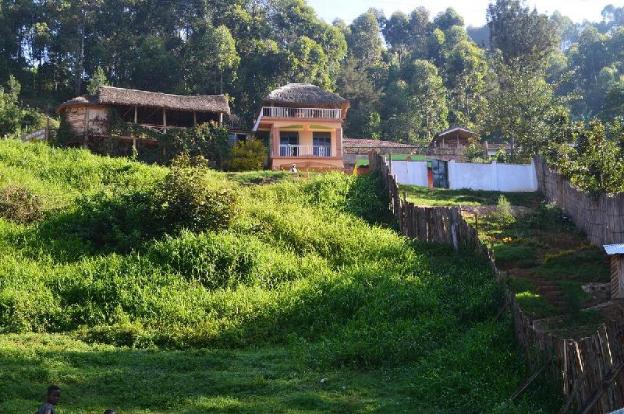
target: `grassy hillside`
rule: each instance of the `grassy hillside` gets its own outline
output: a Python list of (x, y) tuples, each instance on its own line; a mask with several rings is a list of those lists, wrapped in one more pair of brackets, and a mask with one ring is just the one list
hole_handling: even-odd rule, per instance
[[(414, 245), (383, 224), (387, 217), (382, 200), (376, 196), (375, 177), (357, 178), (336, 174), (296, 178), (280, 174), (229, 175), (198, 169), (191, 176), (214, 196), (232, 195), (232, 221), (203, 232), (199, 221), (186, 222), (196, 231), (183, 230), (174, 216), (154, 221), (146, 207), (170, 174), (168, 169), (90, 155), (84, 151), (51, 149), (44, 146), (0, 141), (0, 188), (21, 185), (39, 198), (44, 218), (26, 225), (0, 218), (0, 401), (0, 412), (16, 413), (31, 410), (46, 382), (59, 382), (66, 390), (64, 413), (98, 412), (111, 402), (124, 412), (388, 412), (536, 412), (557, 402), (541, 386), (529, 391), (513, 408), (505, 402), (527, 374), (514, 344), (509, 320), (494, 320), (500, 305), (500, 292), (485, 264), (471, 256), (454, 254), (447, 249)], [(179, 200), (167, 199), (167, 211), (172, 211)]]

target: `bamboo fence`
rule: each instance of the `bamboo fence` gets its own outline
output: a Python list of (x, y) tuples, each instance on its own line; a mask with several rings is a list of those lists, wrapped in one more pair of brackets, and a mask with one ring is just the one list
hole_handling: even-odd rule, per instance
[(592, 244), (601, 247), (606, 244), (624, 243), (624, 194), (614, 195), (601, 194), (594, 197), (574, 187), (565, 177), (549, 168), (542, 158), (536, 158), (535, 163), (538, 179), (539, 189), (549, 202), (555, 203), (567, 213), (577, 226), (584, 231)]

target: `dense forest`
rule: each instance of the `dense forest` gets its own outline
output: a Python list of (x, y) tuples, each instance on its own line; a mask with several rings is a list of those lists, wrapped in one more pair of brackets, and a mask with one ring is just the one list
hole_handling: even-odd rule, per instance
[(33, 122), (22, 105), (48, 112), (65, 99), (88, 92), (99, 84), (184, 94), (224, 93), (230, 95), (233, 109), (248, 125), (257, 112), (262, 98), (273, 88), (289, 82), (310, 82), (337, 92), (353, 102), (347, 125), (348, 136), (373, 137), (412, 143), (428, 141), (436, 133), (453, 124), (472, 128), (488, 139), (512, 139), (523, 152), (531, 153), (548, 134), (549, 126), (564, 118), (585, 120), (596, 117), (610, 119), (622, 114), (624, 102), (624, 8), (605, 7), (601, 22), (577, 24), (557, 12), (549, 17), (529, 8), (523, 0), (494, 0), (487, 10), (487, 26), (467, 29), (462, 17), (452, 9), (433, 17), (424, 7), (407, 14), (396, 12), (389, 17), (373, 8), (349, 24), (339, 20), (329, 24), (321, 20), (304, 0), (49, 0), (0, 1), (0, 83), (6, 86), (0, 94), (0, 135)]

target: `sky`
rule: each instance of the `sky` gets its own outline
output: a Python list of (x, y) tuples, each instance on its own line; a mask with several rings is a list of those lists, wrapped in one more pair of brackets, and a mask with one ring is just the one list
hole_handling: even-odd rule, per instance
[[(455, 8), (466, 20), (467, 25), (480, 26), (485, 24), (486, 9), (491, 0), (307, 0), (308, 4), (314, 7), (321, 18), (330, 23), (336, 18), (340, 18), (349, 23), (356, 17), (372, 7), (383, 9), (387, 16), (398, 10), (408, 13), (417, 7), (422, 6), (426, 7), (433, 16), (449, 7)], [(529, 5), (536, 6), (538, 10), (549, 14), (556, 10), (569, 17), (576, 22), (580, 22), (584, 20), (597, 21), (601, 20), (601, 11), (609, 3), (620, 7), (624, 5), (624, 0), (528, 0)]]

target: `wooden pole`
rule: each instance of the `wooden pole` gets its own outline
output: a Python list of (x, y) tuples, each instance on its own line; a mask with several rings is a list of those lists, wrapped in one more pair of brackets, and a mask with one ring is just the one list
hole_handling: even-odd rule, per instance
[(166, 134), (167, 131), (167, 123), (166, 110), (167, 109), (163, 108), (163, 125), (164, 129), (163, 129)]
[(136, 105), (134, 107), (134, 123), (137, 124), (138, 122), (138, 109)]
[(197, 115), (195, 111), (193, 113), (193, 118), (194, 126), (197, 126)]
[(221, 113), (223, 112), (219, 113), (219, 123), (221, 127), (223, 124), (223, 113)]

